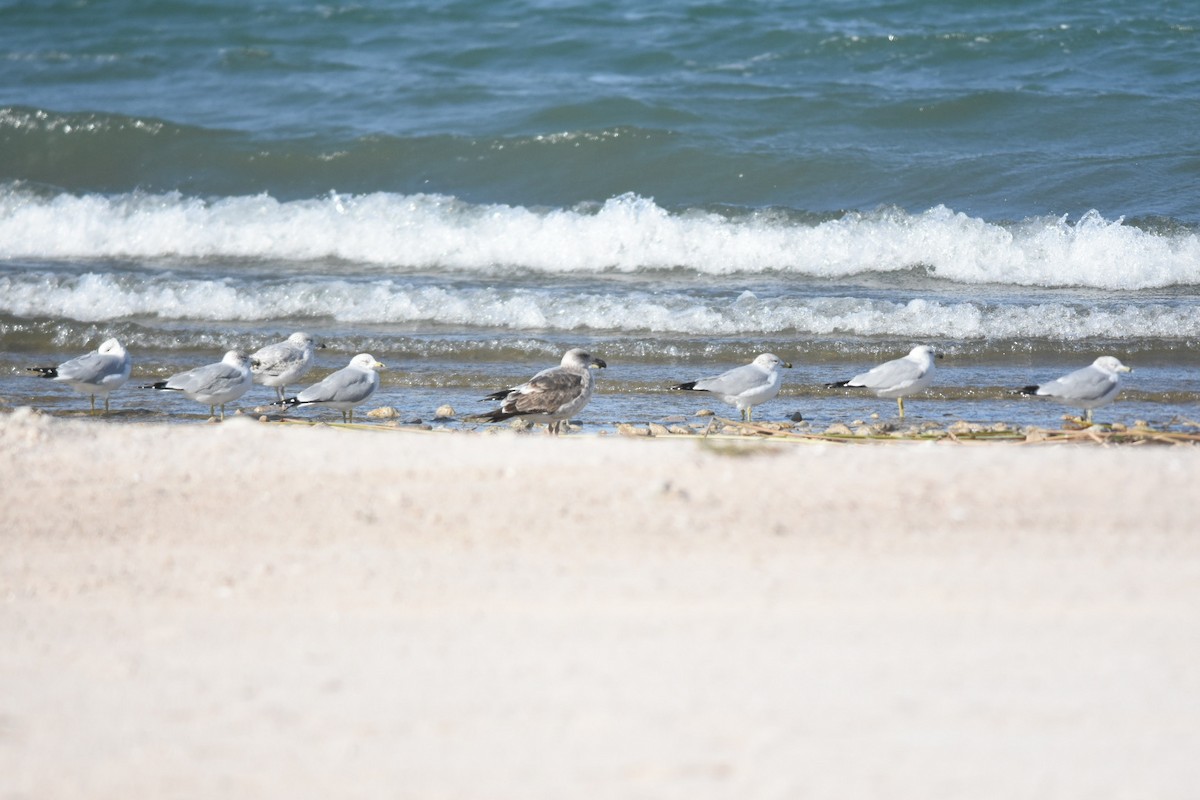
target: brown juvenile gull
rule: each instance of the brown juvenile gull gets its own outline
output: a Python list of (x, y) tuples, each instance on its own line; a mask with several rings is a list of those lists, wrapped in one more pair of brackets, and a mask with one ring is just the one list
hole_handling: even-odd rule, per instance
[(782, 381), (780, 367), (791, 368), (791, 364), (770, 353), (759, 354), (750, 364), (735, 368), (717, 376), (671, 386), (671, 390), (708, 392), (725, 402), (738, 408), (744, 421), (752, 421), (753, 407), (774, 398), (779, 392)]
[(286, 406), (317, 405), (333, 408), (342, 412), (344, 423), (353, 422), (353, 409), (367, 400), (380, 385), (380, 377), (377, 370), (384, 368), (384, 364), (380, 363), (371, 354), (363, 353), (355, 356), (346, 367), (329, 375), (319, 382), (303, 390), (294, 397), (277, 404)]
[(565, 353), (559, 366), (541, 371), (525, 383), (489, 394), (484, 400), (501, 402), (500, 407), (488, 413), (473, 418), (489, 422), (495, 422), (517, 417), (536, 423), (548, 423), (548, 434), (558, 435), (562, 423), (583, 409), (591, 398), (594, 388), (594, 380), (590, 367), (606, 368), (606, 362), (576, 347)]
[(941, 358), (930, 346), (921, 345), (914, 348), (904, 357), (886, 362), (848, 380), (826, 384), (827, 387), (860, 387), (868, 389), (880, 398), (893, 398), (897, 400), (899, 417), (904, 418), (904, 397), (923, 390), (932, 382), (934, 376), (935, 358)]
[(210, 416), (215, 416), (217, 405), (221, 410), (221, 420), (225, 418), (225, 404), (241, 398), (253, 385), (249, 356), (239, 351), (231, 350), (225, 353), (222, 361), (175, 374), (166, 380), (140, 387), (169, 391), (177, 391), (194, 401), (210, 405)]
[(1112, 403), (1120, 391), (1120, 373), (1131, 373), (1132, 369), (1122, 364), (1117, 358), (1110, 356), (1101, 356), (1090, 365), (1043, 384), (1023, 387), (1018, 393), (1029, 395), (1047, 396), (1069, 406), (1084, 409), (1086, 422), (1092, 423), (1092, 409)]
[(109, 413), (109, 394), (127, 383), (131, 370), (131, 358), (129, 354), (116, 338), (110, 338), (102, 343), (97, 350), (66, 361), (55, 367), (27, 367), (27, 371), (38, 373), (41, 377), (63, 383), (76, 391), (91, 395), (91, 413), (95, 412), (95, 397), (100, 394), (104, 399), (104, 414)]
[(311, 369), (316, 347), (321, 347), (309, 333), (295, 332), (284, 341), (266, 345), (250, 355), (251, 369), (256, 383), (275, 388), (280, 402), (285, 399), (287, 385), (296, 382)]

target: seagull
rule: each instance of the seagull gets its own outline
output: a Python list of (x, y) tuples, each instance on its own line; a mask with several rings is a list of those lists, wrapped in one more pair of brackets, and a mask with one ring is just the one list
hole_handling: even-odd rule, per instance
[(1046, 396), (1067, 405), (1085, 410), (1087, 423), (1092, 423), (1092, 409), (1111, 403), (1120, 391), (1120, 373), (1132, 373), (1132, 369), (1122, 364), (1117, 358), (1110, 356), (1101, 356), (1090, 365), (1043, 384), (1026, 386), (1018, 390), (1019, 394)]
[(779, 368), (792, 368), (791, 364), (770, 353), (759, 354), (750, 364), (735, 368), (717, 376), (671, 386), (669, 390), (702, 391), (710, 393), (726, 403), (737, 407), (744, 421), (751, 421), (753, 407), (774, 398), (779, 392), (783, 380)]
[(225, 353), (222, 361), (175, 374), (165, 380), (140, 387), (171, 391), (177, 391), (192, 400), (210, 405), (210, 416), (215, 416), (216, 405), (221, 406), (221, 420), (225, 417), (224, 405), (241, 397), (251, 388), (253, 382), (249, 356), (239, 351), (231, 350)]
[(380, 363), (370, 354), (363, 353), (355, 356), (346, 367), (329, 375), (319, 382), (303, 390), (296, 395), (277, 404), (287, 407), (306, 405), (317, 405), (341, 410), (345, 424), (353, 421), (353, 409), (367, 400), (380, 385), (380, 377), (377, 370), (384, 368), (384, 364)]
[(500, 401), (500, 407), (486, 414), (475, 416), (474, 419), (492, 422), (518, 417), (537, 423), (547, 423), (549, 435), (558, 435), (562, 423), (582, 410), (588, 404), (594, 389), (594, 380), (590, 367), (607, 368), (607, 362), (575, 347), (564, 354), (559, 366), (543, 370), (521, 385), (495, 392), (482, 399), (489, 401)]
[(899, 418), (904, 418), (903, 398), (926, 388), (933, 380), (935, 358), (942, 358), (930, 346), (921, 345), (915, 347), (904, 357), (886, 362), (848, 380), (826, 384), (828, 388), (841, 387), (861, 387), (869, 389), (878, 397), (897, 399)]
[(127, 382), (131, 371), (131, 358), (129, 354), (116, 338), (110, 338), (102, 343), (97, 350), (69, 360), (55, 367), (27, 367), (27, 371), (38, 373), (41, 377), (64, 383), (76, 391), (91, 395), (91, 412), (95, 413), (95, 399), (97, 394), (104, 397), (104, 413), (109, 414), (109, 395)]
[(315, 349), (324, 345), (318, 345), (312, 336), (303, 332), (295, 332), (284, 341), (266, 345), (250, 355), (251, 367), (255, 382), (275, 388), (280, 402), (285, 399), (287, 384), (296, 382), (311, 369)]

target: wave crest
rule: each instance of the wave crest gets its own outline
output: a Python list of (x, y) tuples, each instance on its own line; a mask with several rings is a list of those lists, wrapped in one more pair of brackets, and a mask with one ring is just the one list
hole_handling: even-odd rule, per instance
[(1066, 217), (1038, 218), (1010, 224), (991, 223), (941, 206), (916, 214), (890, 209), (817, 220), (768, 211), (718, 213), (703, 209), (667, 210), (648, 198), (625, 194), (598, 205), (551, 209), (471, 204), (444, 195), (342, 194), (286, 202), (264, 195), (202, 199), (179, 194), (57, 195), (47, 197), (19, 184), (0, 188), (0, 259), (119, 259), (214, 258), (312, 262), (340, 261), (347, 272), (420, 271), (562, 274), (640, 273), (680, 269), (711, 276), (770, 274), (825, 279), (922, 269), (933, 277), (955, 283), (1132, 290), (1200, 284), (1200, 239), (1192, 229), (1148, 230), (1090, 212), (1074, 223)]
[(1049, 301), (1030, 305), (921, 299), (903, 301), (853, 297), (757, 297), (747, 291), (735, 299), (694, 293), (517, 286), (439, 285), (388, 278), (337, 280), (304, 277), (287, 279), (197, 278), (165, 273), (150, 275), (134, 273), (70, 275), (49, 270), (0, 275), (0, 314), (22, 319), (57, 318), (92, 323), (132, 320), (192, 321), (201, 323), (326, 320), (348, 325), (440, 326), (518, 331), (583, 331), (718, 336), (770, 335), (899, 337), (905, 339), (1043, 339), (1077, 341), (1093, 338), (1200, 338), (1200, 319), (1189, 306), (1165, 303), (1095, 305)]

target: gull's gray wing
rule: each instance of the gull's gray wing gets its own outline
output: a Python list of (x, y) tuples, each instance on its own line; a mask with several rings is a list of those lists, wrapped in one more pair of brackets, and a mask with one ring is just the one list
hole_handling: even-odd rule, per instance
[(68, 382), (91, 384), (97, 383), (108, 375), (121, 372), (123, 365), (123, 359), (113, 355), (90, 352), (62, 363), (57, 369), (58, 379)]
[(201, 367), (172, 376), (166, 381), (165, 388), (196, 394), (210, 395), (221, 394), (230, 391), (243, 382), (244, 378), (243, 373), (234, 367), (222, 362)]
[(920, 364), (909, 359), (901, 358), (883, 363), (866, 372), (856, 376), (849, 381), (848, 385), (865, 387), (874, 390), (885, 390), (901, 388), (918, 380), (927, 372)]
[(748, 364), (728, 371), (719, 376), (707, 378), (695, 382), (693, 390), (702, 390), (721, 395), (737, 396), (770, 383), (770, 375), (755, 364)]
[(1101, 398), (1112, 389), (1115, 382), (1112, 376), (1090, 365), (1075, 371), (1040, 386), (1037, 391), (1038, 395), (1049, 396), (1078, 401), (1093, 401)]
[(297, 394), (297, 400), (302, 403), (355, 402), (365, 399), (373, 392), (377, 375), (373, 370), (355, 369), (343, 369), (331, 374), (321, 381)]
[(299, 365), (304, 361), (305, 349), (291, 342), (285, 341), (265, 346), (251, 355), (251, 365), (253, 373), (276, 376), (295, 366)]
[(526, 383), (513, 389), (504, 400), (502, 408), (507, 413), (529, 414), (538, 413), (553, 413), (580, 397), (583, 390), (584, 380), (582, 375), (559, 368), (552, 368), (539, 373)]

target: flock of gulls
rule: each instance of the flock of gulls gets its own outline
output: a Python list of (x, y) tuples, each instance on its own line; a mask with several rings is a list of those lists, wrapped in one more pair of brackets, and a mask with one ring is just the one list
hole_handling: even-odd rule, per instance
[[(218, 362), (182, 372), (140, 388), (179, 393), (210, 408), (210, 416), (224, 415), (224, 405), (242, 397), (256, 383), (275, 388), (280, 409), (317, 405), (341, 411), (344, 422), (352, 422), (354, 409), (369, 399), (379, 386), (382, 364), (367, 352), (353, 356), (348, 365), (290, 397), (286, 388), (299, 382), (311, 369), (318, 344), (311, 335), (299, 331), (281, 342), (270, 344), (249, 355), (232, 349)], [(542, 370), (524, 383), (488, 394), (484, 400), (499, 402), (497, 409), (469, 418), (488, 423), (517, 418), (546, 425), (553, 436), (588, 404), (595, 387), (592, 369), (608, 367), (605, 361), (577, 348), (566, 351), (559, 366)], [(673, 385), (670, 390), (705, 393), (739, 409), (743, 421), (752, 421), (754, 408), (778, 396), (782, 382), (781, 369), (792, 367), (775, 354), (763, 353), (749, 363), (719, 375)], [(105, 414), (109, 412), (109, 396), (131, 378), (131, 356), (116, 338), (109, 338), (94, 351), (52, 367), (30, 367), (29, 371), (91, 396), (91, 409), (95, 413), (97, 396), (103, 398)], [(1120, 391), (1120, 374), (1133, 371), (1113, 356), (1100, 356), (1090, 365), (1046, 383), (1020, 388), (1019, 393), (1047, 397), (1085, 412), (1088, 424), (1092, 421), (1092, 410), (1112, 402)], [(846, 380), (829, 383), (827, 387), (862, 388), (881, 398), (896, 399), (900, 418), (904, 417), (904, 398), (927, 388), (933, 381), (936, 359), (942, 356), (923, 344), (902, 357), (884, 363)]]

